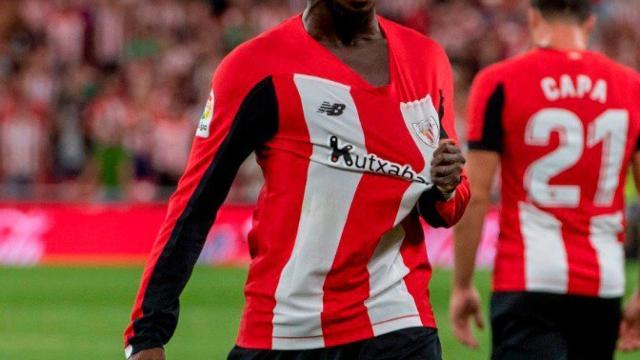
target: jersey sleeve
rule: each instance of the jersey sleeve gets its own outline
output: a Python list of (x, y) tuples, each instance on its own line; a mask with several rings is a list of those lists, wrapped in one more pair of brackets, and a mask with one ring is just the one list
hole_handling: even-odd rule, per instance
[(240, 165), (254, 151), (258, 151), (277, 132), (278, 116), (276, 93), (271, 77), (256, 79), (245, 72), (241, 63), (224, 60), (214, 75), (211, 95), (199, 125), (186, 170), (169, 202), (168, 212), (157, 237), (145, 268), (131, 316), (131, 321), (125, 332), (125, 355), (128, 357), (142, 350), (164, 346), (172, 336), (177, 324), (179, 312), (179, 297), (189, 279), (217, 213), (227, 195)]
[(502, 119), (503, 115), (505, 100), (505, 93), (503, 83), (499, 82), (491, 70), (480, 73), (477, 77), (472, 86), (470, 94), (467, 117), (468, 123), (468, 146), (470, 150), (481, 150), (501, 153), (503, 146), (503, 123)]
[[(441, 192), (434, 186), (423, 194), (418, 201), (418, 211), (425, 221), (432, 227), (451, 227), (457, 223), (464, 213), (469, 202), (471, 193), (466, 174), (463, 172), (461, 182), (457, 187), (453, 194), (450, 198), (445, 198)], [(441, 88), (439, 98), (438, 113), (440, 120), (440, 139), (450, 139), (459, 145), (455, 122), (454, 93), (453, 78), (451, 66), (446, 55), (442, 50), (441, 60), (441, 67), (439, 83)]]

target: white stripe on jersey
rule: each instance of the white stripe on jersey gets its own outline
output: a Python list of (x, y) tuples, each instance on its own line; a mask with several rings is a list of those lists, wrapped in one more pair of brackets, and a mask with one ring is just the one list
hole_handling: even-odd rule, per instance
[[(322, 332), (321, 313), (323, 309), (323, 287), (326, 277), (332, 266), (355, 193), (363, 173), (345, 171), (328, 166), (319, 161), (327, 162), (331, 154), (329, 138), (337, 132), (351, 143), (365, 145), (364, 136), (355, 104), (349, 87), (322, 79), (297, 74), (294, 79), (300, 95), (313, 149), (295, 244), (292, 254), (281, 275), (275, 295), (276, 303), (273, 321), (273, 348), (280, 350), (294, 349), (299, 350), (325, 347)], [(338, 120), (318, 111), (325, 101), (347, 105)]]
[(400, 249), (405, 237), (405, 232), (402, 226), (398, 224), (390, 231), (382, 237), (368, 265), (368, 269), (370, 276), (370, 296), (365, 302), (375, 335), (378, 336), (401, 328), (422, 326), (415, 300), (409, 292), (403, 279), (410, 271), (405, 265), (400, 253)]
[(552, 215), (547, 213), (528, 203), (520, 202), (519, 207), (520, 226), (524, 244), (525, 278), (525, 286), (527, 291), (543, 291), (562, 294), (567, 292), (568, 284), (568, 263), (566, 251), (562, 235), (562, 223)]
[(623, 230), (623, 215), (620, 211), (616, 213), (592, 217), (590, 227), (590, 240), (596, 252), (600, 270), (600, 285), (599, 296), (607, 298), (614, 297), (620, 297), (624, 295), (625, 276), (624, 265), (624, 250), (623, 245), (619, 240), (618, 236)]

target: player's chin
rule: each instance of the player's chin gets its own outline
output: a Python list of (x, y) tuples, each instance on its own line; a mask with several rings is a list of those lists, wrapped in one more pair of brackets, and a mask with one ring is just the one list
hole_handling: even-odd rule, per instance
[(350, 12), (355, 13), (363, 13), (370, 12), (376, 5), (376, 0), (333, 0), (335, 4)]

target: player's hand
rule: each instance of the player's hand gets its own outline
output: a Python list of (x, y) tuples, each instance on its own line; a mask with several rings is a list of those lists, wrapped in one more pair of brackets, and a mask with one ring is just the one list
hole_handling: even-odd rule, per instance
[(152, 348), (154, 349), (149, 349), (141, 351), (129, 358), (129, 360), (166, 360), (165, 353), (163, 348)]
[(632, 297), (624, 310), (623, 317), (620, 329), (620, 338), (618, 346), (621, 351), (632, 351), (640, 349), (640, 290), (638, 290)]
[(479, 293), (473, 286), (464, 288), (454, 286), (451, 296), (450, 303), (450, 319), (454, 336), (464, 345), (473, 348), (478, 348), (478, 342), (473, 333), (471, 326), (471, 317), (479, 329), (484, 329), (484, 323), (481, 311), (481, 306)]
[(453, 140), (443, 140), (433, 154), (433, 159), (431, 163), (431, 175), (434, 185), (445, 195), (452, 193), (460, 183), (463, 168), (466, 161), (460, 149)]

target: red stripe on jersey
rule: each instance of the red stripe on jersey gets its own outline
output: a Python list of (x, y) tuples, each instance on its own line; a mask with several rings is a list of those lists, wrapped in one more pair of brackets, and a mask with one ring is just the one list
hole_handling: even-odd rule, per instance
[[(367, 309), (364, 303), (370, 294), (368, 264), (378, 244), (377, 236), (392, 228), (403, 194), (411, 183), (388, 177), (366, 174), (362, 178), (356, 192), (332, 267), (326, 278), (324, 285), (323, 310), (321, 317), (325, 344), (328, 347), (351, 342), (374, 336)], [(372, 222), (370, 217), (361, 216), (364, 213), (376, 214), (377, 221)], [(392, 204), (387, 200), (394, 199)]]
[(409, 274), (405, 277), (405, 283), (409, 292), (413, 297), (420, 315), (423, 326), (436, 328), (436, 324), (430, 302), (429, 286), (432, 270), (428, 260), (426, 247), (422, 227), (416, 213), (412, 213), (401, 223), (405, 232), (405, 239), (400, 250), (404, 263), (410, 270)]
[(589, 236), (585, 236), (574, 231), (566, 231), (566, 224), (563, 228), (562, 235), (566, 250), (568, 266), (568, 283), (567, 292), (571, 294), (590, 296), (598, 296), (599, 292), (600, 276), (600, 271), (596, 252), (590, 244)]
[[(281, 146), (291, 145), (291, 149), (278, 149), (286, 151), (272, 151), (267, 154), (260, 154), (258, 160), (264, 174), (265, 182), (256, 209), (253, 228), (249, 236), (249, 241), (252, 263), (245, 288), (246, 304), (239, 328), (238, 345), (247, 348), (268, 349), (272, 348), (273, 318), (273, 311), (276, 305), (275, 294), (281, 274), (292, 253), (297, 233), (306, 184), (306, 180), (312, 148), (299, 94), (295, 87), (291, 77), (274, 77), (274, 84), (278, 90), (278, 98), (281, 120), (277, 137), (291, 140), (291, 142), (280, 141)], [(290, 176), (292, 174), (305, 174), (305, 177)], [(289, 214), (297, 214), (293, 219)], [(300, 136), (306, 133), (306, 139)]]

